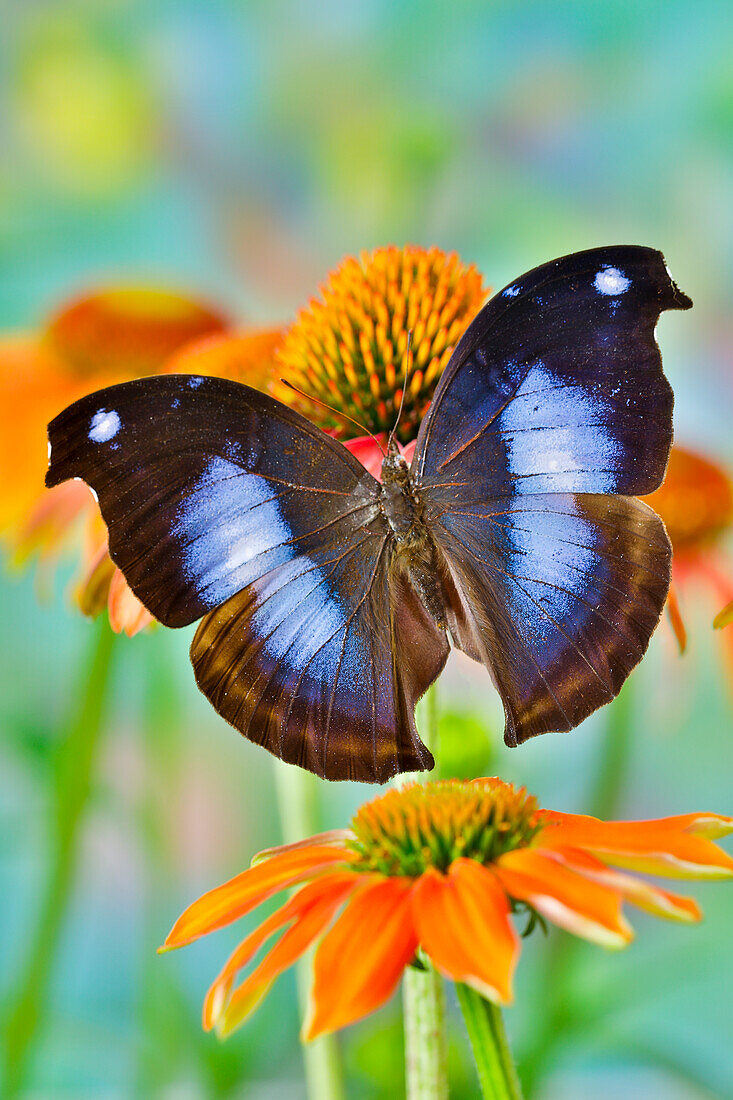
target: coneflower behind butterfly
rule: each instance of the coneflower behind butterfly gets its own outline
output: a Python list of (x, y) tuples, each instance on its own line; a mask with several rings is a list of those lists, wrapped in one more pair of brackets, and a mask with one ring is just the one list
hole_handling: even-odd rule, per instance
[(659, 251), (622, 245), (569, 255), (525, 274), (490, 300), (470, 325), (450, 358), (421, 427), (410, 467), (390, 444), (379, 484), (346, 448), (293, 410), (254, 389), (218, 378), (175, 375), (145, 378), (93, 393), (67, 408), (49, 426), (51, 454), (47, 486), (78, 476), (94, 489), (110, 534), (110, 554), (143, 604), (165, 625), (180, 628), (201, 619), (190, 650), (197, 683), (220, 714), (252, 741), (324, 778), (383, 782), (395, 773), (430, 768), (434, 762), (414, 727), (414, 704), (441, 672), (451, 643), (487, 667), (505, 704), (505, 741), (513, 746), (543, 732), (570, 730), (615, 694), (645, 651), (669, 590), (670, 545), (660, 518), (634, 496), (653, 492), (663, 478), (672, 436), (672, 393), (662, 371), (654, 327), (663, 309), (688, 309), (692, 303), (673, 283)]

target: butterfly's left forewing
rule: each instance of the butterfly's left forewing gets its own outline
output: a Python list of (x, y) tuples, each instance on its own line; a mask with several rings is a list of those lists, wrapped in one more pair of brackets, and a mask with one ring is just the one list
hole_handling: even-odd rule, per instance
[(692, 305), (670, 279), (661, 254), (651, 249), (619, 246), (567, 256), (528, 273), (493, 298), (471, 324), (451, 358), (420, 431), (412, 467), (428, 526), (447, 570), (446, 599), (455, 643), (490, 668), (501, 694), (506, 714), (505, 740), (512, 745), (545, 731), (570, 729), (615, 694), (644, 651), (661, 612), (668, 588), (671, 551), (663, 524), (651, 510), (628, 494), (650, 493), (662, 480), (671, 441), (672, 393), (662, 371), (654, 330), (661, 311)]
[(347, 450), (288, 408), (249, 387), (215, 378), (167, 376), (126, 383), (88, 396), (66, 410), (50, 424), (51, 458), (48, 485), (79, 476), (95, 490), (109, 532), (110, 552), (136, 594), (155, 616), (169, 626), (182, 626), (204, 616), (190, 651), (197, 681), (218, 711), (244, 734), (277, 755), (326, 777), (383, 781), (395, 772), (429, 767), (433, 761), (416, 734), (413, 711), (417, 699), (442, 668), (447, 642), (408, 593), (393, 563), (391, 531), (379, 507), (379, 485)]

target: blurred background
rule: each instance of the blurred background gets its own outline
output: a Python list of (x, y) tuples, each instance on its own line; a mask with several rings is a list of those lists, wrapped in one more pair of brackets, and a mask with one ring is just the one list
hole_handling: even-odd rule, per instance
[[(598, 3), (250, 2), (219, 0), (0, 0), (0, 330), (33, 331), (60, 301), (103, 282), (136, 281), (193, 291), (254, 326), (287, 323), (343, 256), (389, 243), (437, 245), (475, 263), (494, 288), (554, 256), (600, 244), (639, 243), (659, 247), (696, 309), (663, 317), (658, 334), (676, 397), (676, 438), (725, 465), (731, 463), (731, 292), (733, 288), (733, 24), (727, 2)], [(72, 607), (64, 566), (51, 590), (29, 570), (0, 576), (0, 1008), (6, 1054), (21, 1039), (28, 1051), (23, 1097), (303, 1098), (294, 977), (284, 976), (251, 1022), (225, 1044), (200, 1031), (201, 997), (243, 928), (236, 926), (172, 956), (154, 954), (176, 916), (195, 896), (245, 867), (256, 850), (280, 841), (272, 761), (221, 721), (196, 691), (186, 657), (192, 629), (114, 639), (106, 700), (89, 693), (90, 657), (100, 629)], [(531, 1096), (545, 1100), (643, 1096), (680, 1100), (733, 1097), (732, 892), (721, 886), (696, 886), (707, 920), (691, 930), (634, 916), (638, 940), (620, 956), (537, 932), (525, 945), (509, 1026)], [(731, 813), (731, 657), (723, 636), (710, 628), (716, 600), (700, 583), (681, 594), (691, 644), (682, 658), (666, 620), (621, 697), (571, 735), (546, 737), (510, 753), (500, 745), (500, 708), (487, 676), (466, 660), (453, 657), (440, 689), (441, 737), (455, 769), (523, 782), (552, 808), (643, 818), (707, 808)], [(403, 1096), (401, 1027), (397, 1002), (341, 1036), (350, 1098)], [(370, 789), (335, 785), (312, 790), (319, 827), (341, 826)], [(451, 1054), (455, 1097), (478, 1095), (461, 1023), (451, 1005)], [(90, 787), (73, 795), (77, 761), (62, 746), (96, 719), (100, 735), (79, 750), (90, 753)]]

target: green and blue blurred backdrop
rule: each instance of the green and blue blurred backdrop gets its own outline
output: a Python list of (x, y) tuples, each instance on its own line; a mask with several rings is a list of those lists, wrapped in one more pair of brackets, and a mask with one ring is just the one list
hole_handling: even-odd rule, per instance
[[(200, 291), (252, 324), (285, 323), (344, 255), (388, 243), (436, 244), (476, 263), (494, 287), (556, 255), (607, 242), (659, 246), (696, 309), (663, 317), (659, 335), (676, 396), (677, 438), (730, 462), (733, 253), (733, 20), (727, 3), (536, 3), (236, 2), (232, 0), (3, 0), (0, 4), (0, 328), (29, 329), (70, 293), (105, 281), (138, 280)], [(252, 1022), (224, 1045), (199, 1030), (200, 999), (240, 930), (232, 929), (174, 956), (156, 957), (156, 947), (185, 903), (246, 865), (254, 851), (280, 840), (272, 761), (220, 721), (196, 691), (187, 661), (189, 634), (159, 631), (114, 645), (112, 698), (104, 713), (60, 943), (40, 965), (47, 977), (24, 1090), (28, 1098), (304, 1097), (292, 974), (282, 978)], [(695, 886), (707, 920), (691, 930), (634, 916), (639, 938), (623, 955), (560, 947), (561, 931), (526, 943), (509, 1024), (518, 1054), (537, 1069), (532, 1095), (543, 1100), (733, 1097), (732, 894), (723, 886)], [(614, 816), (648, 817), (697, 809), (731, 810), (731, 675), (709, 623), (715, 608), (691, 597), (686, 606), (692, 645), (682, 660), (664, 622), (620, 703), (599, 713), (572, 735), (547, 737), (510, 753), (500, 745), (500, 707), (485, 674), (457, 658), (441, 684), (443, 735), (461, 765), (525, 783), (550, 807), (585, 812), (593, 795), (612, 799)], [(32, 573), (3, 577), (0, 646), (0, 1003), (4, 1019), (14, 1010), (63, 824), (52, 817), (61, 746), (85, 688), (95, 627), (72, 610), (61, 571), (54, 596), (38, 601)], [(395, 1004), (342, 1035), (351, 1098), (403, 1095), (400, 1018)], [(334, 786), (318, 790), (318, 825), (341, 825), (368, 790)], [(458, 1019), (451, 1017), (455, 1096), (478, 1095)], [(611, 725), (631, 731), (627, 760), (603, 756)], [(540, 1034), (549, 1009), (553, 1014), (548, 1047)], [(73, 761), (60, 770), (73, 783)]]

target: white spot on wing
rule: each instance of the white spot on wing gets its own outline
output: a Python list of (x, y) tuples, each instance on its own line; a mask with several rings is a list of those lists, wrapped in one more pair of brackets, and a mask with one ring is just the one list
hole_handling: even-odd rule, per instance
[(199, 376), (191, 376), (189, 379), (188, 384), (190, 388), (195, 389), (199, 387), (203, 382), (203, 377)]
[(118, 432), (121, 426), (121, 422), (118, 413), (114, 410), (99, 409), (93, 416), (88, 434), (89, 439), (97, 443), (103, 443), (113, 439)]
[(614, 296), (624, 294), (630, 285), (630, 280), (617, 268), (611, 266), (607, 266), (599, 271), (595, 277), (594, 284), (598, 292), (605, 295)]
[(520, 289), (517, 285), (513, 285), (506, 288), (503, 292), (503, 296), (511, 298), (515, 297), (520, 293)]

